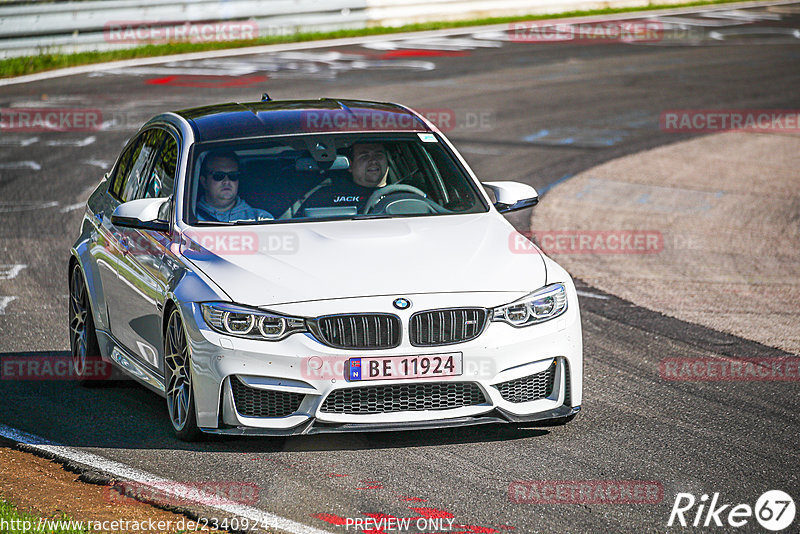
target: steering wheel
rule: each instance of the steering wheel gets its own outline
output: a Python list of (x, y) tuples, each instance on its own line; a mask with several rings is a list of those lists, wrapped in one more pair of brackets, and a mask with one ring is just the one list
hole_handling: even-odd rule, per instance
[(427, 200), (427, 195), (421, 190), (413, 186), (399, 183), (394, 183), (378, 189), (372, 193), (366, 202), (362, 213), (369, 213), (385, 196), (402, 191), (413, 193), (421, 196)]

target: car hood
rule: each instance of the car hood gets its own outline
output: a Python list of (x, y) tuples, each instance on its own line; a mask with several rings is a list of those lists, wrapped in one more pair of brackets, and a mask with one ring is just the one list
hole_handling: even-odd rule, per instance
[(216, 283), (235, 302), (257, 306), (264, 306), (306, 301), (384, 295), (405, 295), (425, 293), (532, 291), (545, 284), (546, 272), (541, 253), (534, 246), (518, 247), (519, 239), (523, 239), (502, 216), (489, 212), (482, 214), (421, 217), (415, 218), (314, 222), (252, 226), (191, 228), (183, 233), (182, 254)]

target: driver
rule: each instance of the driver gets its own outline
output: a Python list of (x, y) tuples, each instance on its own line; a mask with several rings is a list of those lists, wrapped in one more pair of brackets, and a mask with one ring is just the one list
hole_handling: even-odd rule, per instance
[(371, 194), (377, 189), (387, 185), (388, 160), (385, 148), (382, 143), (356, 143), (351, 148), (349, 171), (352, 179), (334, 179), (331, 184), (316, 191), (302, 204), (304, 208), (355, 206), (360, 213)]

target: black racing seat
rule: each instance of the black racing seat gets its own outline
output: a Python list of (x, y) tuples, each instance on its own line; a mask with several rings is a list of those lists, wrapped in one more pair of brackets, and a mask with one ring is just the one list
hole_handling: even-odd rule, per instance
[(289, 178), (294, 169), (294, 159), (282, 158), (258, 158), (241, 162), (243, 175), (239, 187), (239, 196), (252, 206), (265, 210), (277, 217), (291, 205), (297, 195), (302, 194), (302, 192), (295, 191), (296, 184)]
[(321, 171), (317, 170), (297, 170), (295, 158), (257, 158), (241, 162), (243, 175), (239, 187), (239, 195), (250, 205), (267, 211), (277, 218), (286, 212), (297, 200), (302, 198), (306, 193), (328, 178), (335, 180), (349, 178), (351, 174), (346, 170)]

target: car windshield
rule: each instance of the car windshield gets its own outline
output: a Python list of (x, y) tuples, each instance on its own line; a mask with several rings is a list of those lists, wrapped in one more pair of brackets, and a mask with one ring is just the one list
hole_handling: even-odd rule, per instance
[(242, 141), (231, 143), (194, 146), (186, 221), (191, 224), (202, 225), (279, 223), (295, 221), (425, 216), (486, 212), (488, 206), (465, 170), (436, 135), (428, 132), (390, 135), (305, 135)]

